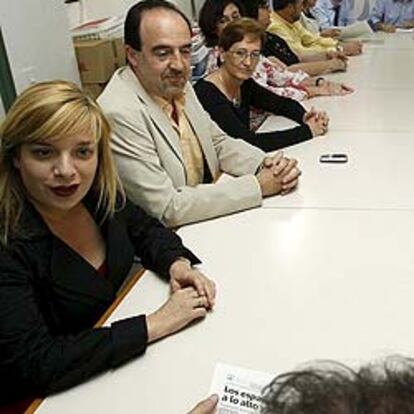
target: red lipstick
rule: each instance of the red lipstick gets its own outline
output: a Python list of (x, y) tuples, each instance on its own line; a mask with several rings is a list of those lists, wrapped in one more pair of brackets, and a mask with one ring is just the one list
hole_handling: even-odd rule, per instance
[(60, 186), (52, 187), (51, 189), (53, 193), (60, 197), (68, 197), (74, 194), (77, 190), (79, 186), (79, 184), (73, 184), (75, 185), (65, 186)]

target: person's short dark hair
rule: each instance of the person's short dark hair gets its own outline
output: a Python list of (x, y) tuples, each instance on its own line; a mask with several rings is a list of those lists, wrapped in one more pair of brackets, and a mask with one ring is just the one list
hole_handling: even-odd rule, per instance
[(140, 51), (142, 46), (140, 28), (143, 14), (147, 11), (155, 9), (163, 9), (173, 11), (180, 15), (187, 24), (191, 34), (191, 23), (187, 17), (179, 8), (169, 1), (163, 0), (144, 0), (137, 3), (129, 9), (125, 20), (124, 29), (124, 42), (135, 50)]
[(244, 17), (231, 22), (224, 28), (220, 36), (219, 41), (219, 47), (223, 49), (224, 51), (228, 51), (234, 43), (239, 42), (243, 40), (245, 36), (249, 36), (255, 39), (259, 39), (261, 42), (261, 48), (264, 44), (266, 39), (266, 35), (264, 30), (260, 24), (256, 20), (249, 18)]
[(297, 3), (299, 1), (297, 0), (273, 0), (272, 7), (273, 5), (273, 10), (278, 11), (276, 10), (281, 10), (285, 9), (288, 5)]
[(242, 4), (239, 0), (206, 0), (203, 5), (200, 11), (199, 16), (199, 20), (198, 22), (205, 39), (206, 45), (209, 47), (217, 46), (218, 42), (217, 25), (222, 15), (224, 10), (228, 5), (233, 3), (239, 9), (241, 17), (245, 15), (244, 8)]
[(262, 414), (405, 414), (414, 414), (414, 360), (401, 357), (391, 357), (380, 363), (367, 365), (355, 371), (341, 364), (332, 362), (317, 363), (313, 366), (281, 375), (275, 378), (263, 391), (263, 405)]
[(270, 1), (266, 0), (242, 0), (243, 6), (245, 10), (246, 16), (246, 17), (250, 17), (254, 19), (258, 19), (259, 8), (262, 7), (268, 7)]

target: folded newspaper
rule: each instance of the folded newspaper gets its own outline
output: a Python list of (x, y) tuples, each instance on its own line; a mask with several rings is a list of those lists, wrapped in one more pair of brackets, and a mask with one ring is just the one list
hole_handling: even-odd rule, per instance
[(219, 401), (217, 414), (253, 414), (260, 413), (261, 401), (261, 394), (262, 390), (274, 377), (274, 375), (263, 372), (251, 370), (221, 363), (217, 363), (215, 369), (210, 391), (212, 393), (219, 395)]

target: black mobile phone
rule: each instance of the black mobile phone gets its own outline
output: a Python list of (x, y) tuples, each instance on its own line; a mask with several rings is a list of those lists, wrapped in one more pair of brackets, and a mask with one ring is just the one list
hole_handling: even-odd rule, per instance
[(329, 154), (325, 154), (321, 155), (319, 161), (322, 163), (345, 163), (348, 161), (348, 157), (346, 154), (342, 153), (333, 153)]

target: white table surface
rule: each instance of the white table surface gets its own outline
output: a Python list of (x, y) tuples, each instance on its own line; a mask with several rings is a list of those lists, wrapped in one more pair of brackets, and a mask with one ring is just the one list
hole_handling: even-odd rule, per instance
[[(285, 196), (276, 196), (264, 200), (263, 207), (284, 208), (298, 207), (307, 208), (378, 209), (414, 209), (414, 161), (414, 133), (382, 132), (330, 132), (325, 136), (285, 149), (286, 154), (299, 160), (299, 166), (303, 172), (298, 188), (293, 192)], [(348, 162), (344, 164), (328, 164), (319, 162), (320, 155), (329, 153), (344, 153), (348, 155)]]
[[(354, 364), (392, 353), (412, 354), (414, 346), (414, 332), (411, 328), (414, 286), (414, 211), (378, 211), (374, 212), (258, 209), (247, 212), (183, 228), (180, 232), (186, 244), (192, 246), (204, 261), (203, 270), (217, 281), (218, 293), (216, 309), (204, 321), (149, 347), (145, 357), (132, 361), (120, 369), (103, 375), (64, 393), (47, 399), (39, 408), (39, 413), (100, 413), (183, 414), (208, 392), (215, 363), (219, 361), (274, 373), (291, 369), (304, 361), (323, 358)], [(167, 285), (148, 273), (116, 311), (111, 320), (155, 309), (168, 295)]]
[[(327, 112), (330, 119), (329, 131), (388, 132), (408, 132), (414, 134), (414, 88), (408, 89), (377, 89), (356, 89), (354, 93), (345, 96), (323, 97), (317, 97), (302, 103), (308, 110), (312, 107), (318, 110), (323, 110)], [(293, 122), (285, 119), (280, 123), (280, 117), (269, 116), (260, 128), (260, 132), (264, 132), (281, 129), (294, 125)], [(414, 85), (414, 66), (413, 73), (412, 85)]]
[[(353, 59), (346, 75), (332, 75), (356, 82), (357, 92), (346, 98), (319, 98), (306, 103), (328, 110), (332, 120), (330, 135), (289, 148), (286, 152), (299, 158), (304, 172), (299, 189), (291, 195), (266, 200), (263, 208), (185, 227), (179, 231), (185, 241), (203, 260), (202, 269), (218, 282), (217, 308), (204, 321), (150, 346), (145, 355), (112, 372), (103, 374), (86, 383), (44, 401), (37, 413), (97, 413), (184, 414), (200, 399), (207, 395), (215, 363), (220, 361), (275, 373), (291, 369), (304, 361), (320, 358), (330, 358), (353, 364), (391, 353), (413, 354), (414, 331), (410, 328), (412, 324), (414, 281), (414, 239), (413, 152), (413, 34), (393, 35), (378, 34), (373, 37), (383, 43), (367, 44), (366, 55)], [(168, 297), (168, 286), (148, 271), (114, 313), (111, 320), (154, 310)], [(351, 160), (345, 165), (319, 165), (318, 158), (324, 152), (346, 152)]]
[[(357, 90), (378, 88), (387, 89), (399, 89), (414, 88), (414, 40), (410, 49), (388, 49), (384, 54), (384, 49), (368, 47), (362, 55), (350, 58), (349, 63), (349, 70), (345, 72), (340, 72), (325, 76), (333, 81), (342, 82), (356, 88)], [(411, 79), (411, 83), (406, 81)]]

